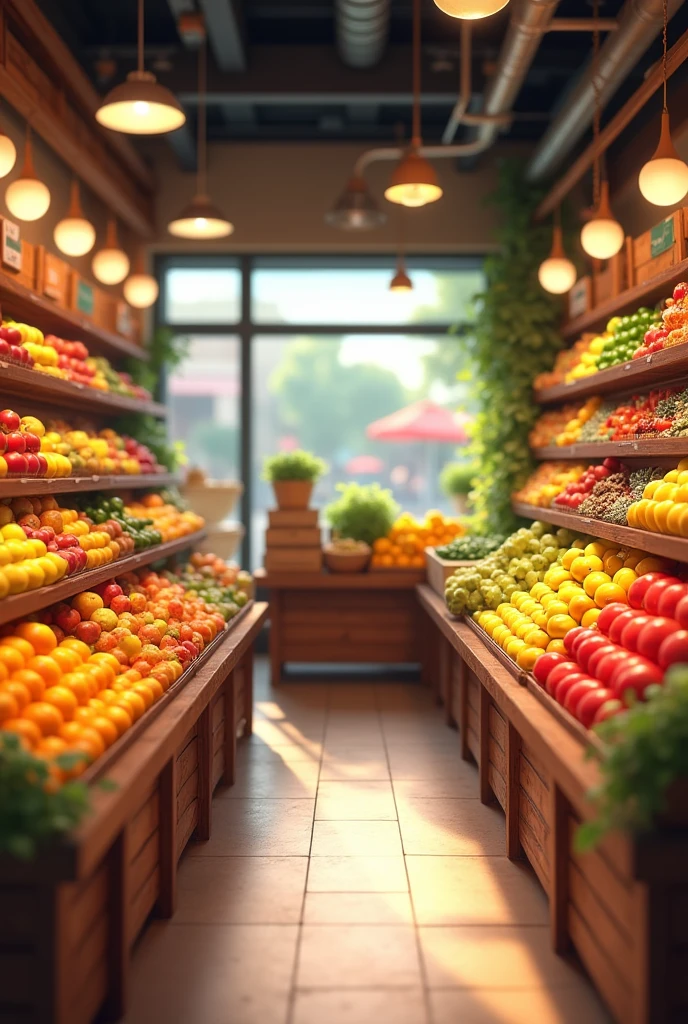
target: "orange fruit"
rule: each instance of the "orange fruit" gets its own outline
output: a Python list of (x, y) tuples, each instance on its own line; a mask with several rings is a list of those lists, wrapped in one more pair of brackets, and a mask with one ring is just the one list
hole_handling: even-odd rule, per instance
[(74, 637), (66, 637), (60, 642), (59, 647), (74, 650), (80, 657), (82, 661), (86, 661), (91, 657), (91, 652), (88, 645)]
[(18, 717), (19, 713), (19, 705), (12, 693), (5, 691), (0, 691), (0, 723)]
[(92, 663), (110, 665), (114, 671), (115, 675), (119, 675), (122, 671), (122, 666), (116, 657), (112, 654), (108, 652), (98, 652), (91, 655), (88, 660)]
[(61, 728), (59, 736), (68, 742), (70, 746), (79, 749), (84, 745), (87, 753), (90, 747), (91, 755), (88, 760), (93, 760), (105, 751), (105, 743), (99, 732), (90, 725), (74, 721), (67, 723)]
[(85, 756), (85, 763), (81, 771), (85, 770), (86, 766), (96, 760), (105, 751), (105, 741), (99, 732), (91, 728), (87, 728), (81, 738), (70, 747), (70, 753), (83, 753)]
[(12, 674), (11, 679), (22, 683), (27, 687), (31, 695), (32, 701), (38, 701), (42, 700), (46, 688), (46, 684), (41, 675), (30, 669), (22, 669)]
[[(138, 708), (138, 703), (136, 706), (126, 697), (124, 693), (118, 693), (116, 701), (111, 703), (108, 707), (122, 707), (132, 720), (132, 724), (140, 715)], [(132, 696), (137, 700), (141, 699), (136, 693)]]
[(96, 699), (102, 702), (106, 707), (116, 702), (119, 696), (118, 692), (113, 689), (106, 688), (100, 691), (96, 695)]
[(91, 686), (90, 681), (84, 672), (72, 672), (63, 675), (60, 681), (60, 685), (69, 688), (76, 698), (80, 705), (85, 706), (91, 695)]
[(50, 657), (57, 663), (63, 673), (73, 672), (82, 667), (83, 663), (79, 655), (74, 651), (68, 648), (57, 647), (50, 653)]
[(136, 682), (131, 685), (130, 690), (141, 697), (144, 702), (146, 710), (154, 703), (155, 695), (152, 689), (143, 682)]
[(59, 756), (67, 751), (68, 745), (66, 741), (57, 735), (51, 735), (42, 739), (35, 749), (35, 753), (39, 756), (51, 759)]
[(64, 723), (61, 727), (58, 734), (60, 738), (64, 739), (68, 743), (74, 743), (80, 738), (85, 727), (84, 724), (75, 720)]
[(53, 686), (58, 684), (62, 675), (62, 671), (55, 661), (50, 657), (46, 655), (38, 655), (26, 662), (26, 666), (21, 665), (36, 672), (44, 679), (47, 686)]
[(56, 648), (57, 642), (55, 635), (48, 625), (37, 622), (25, 622), (18, 624), (15, 628), (15, 634), (29, 643), (37, 655), (42, 654), (48, 654)]
[(131, 706), (132, 710), (132, 714), (135, 721), (143, 715), (147, 708), (147, 705), (144, 699), (139, 693), (130, 689), (122, 692), (121, 697), (122, 699), (126, 700), (127, 704)]
[(95, 715), (91, 721), (90, 726), (99, 733), (105, 744), (106, 748), (112, 745), (118, 739), (119, 733), (118, 729), (113, 720), (101, 713), (102, 714)]
[(117, 728), (118, 734), (120, 736), (133, 725), (132, 718), (124, 708), (117, 704), (110, 704), (102, 714), (111, 720)]
[(93, 612), (104, 607), (104, 603), (101, 597), (97, 593), (85, 591), (75, 596), (72, 600), (71, 604), (81, 615), (83, 619), (89, 619)]
[(43, 701), (33, 702), (23, 711), (22, 717), (36, 724), (40, 730), (43, 736), (56, 735), (64, 722), (64, 718), (58, 707), (54, 704)]
[(594, 597), (596, 605), (600, 608), (604, 608), (607, 604), (619, 602), (626, 604), (627, 598), (625, 589), (617, 583), (611, 582), (600, 585), (596, 590)]
[(118, 674), (109, 662), (105, 662), (101, 660), (94, 660), (96, 656), (94, 655), (85, 663), (84, 669), (92, 673), (94, 677), (102, 681), (102, 688), (106, 688), (114, 682)]
[(0, 645), (5, 646), (13, 647), (27, 660), (33, 657), (36, 652), (30, 643), (25, 639), (17, 635), (12, 635), (1, 638)]
[(8, 646), (3, 643), (0, 646), (0, 664), (4, 665), (8, 673), (10, 674), (24, 668), (27, 663), (22, 653), (12, 646)]
[(145, 685), (150, 689), (153, 695), (154, 702), (160, 699), (163, 695), (164, 689), (161, 683), (150, 675), (141, 680), (141, 683), (136, 685)]
[(79, 705), (78, 699), (72, 691), (66, 686), (58, 685), (47, 688), (45, 692), (43, 700), (48, 703), (52, 704), (59, 709), (65, 721), (71, 720), (76, 709)]
[(93, 719), (98, 713), (98, 709), (92, 707), (88, 705), (78, 707), (74, 713), (73, 720), (71, 721), (84, 725), (91, 725)]
[(42, 733), (36, 724), (28, 719), (24, 718), (7, 719), (2, 724), (2, 730), (14, 732), (20, 736), (31, 749), (35, 746), (42, 740)]
[(31, 692), (27, 686), (21, 682), (14, 679), (10, 679), (0, 683), (0, 691), (3, 692), (11, 693), (17, 702), (20, 712), (31, 702), (32, 698)]

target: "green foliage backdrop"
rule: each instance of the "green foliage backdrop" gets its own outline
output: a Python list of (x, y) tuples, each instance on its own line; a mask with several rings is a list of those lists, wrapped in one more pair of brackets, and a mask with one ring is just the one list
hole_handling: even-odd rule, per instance
[(562, 303), (542, 290), (537, 279), (537, 267), (547, 255), (551, 244), (551, 224), (535, 225), (531, 216), (542, 194), (525, 183), (521, 166), (506, 161), (501, 167), (498, 188), (491, 200), (500, 212), (497, 236), (499, 251), (487, 258), (484, 265), (486, 289), (477, 299), (477, 313), (474, 329), (466, 335), (473, 358), (480, 408), (473, 433), (472, 456), (480, 465), (473, 496), (477, 527), (482, 532), (510, 532), (518, 523), (511, 510), (511, 493), (521, 485), (532, 468), (527, 436), (540, 411), (531, 397), (533, 380), (538, 373), (551, 367), (556, 353), (562, 346), (559, 328)]

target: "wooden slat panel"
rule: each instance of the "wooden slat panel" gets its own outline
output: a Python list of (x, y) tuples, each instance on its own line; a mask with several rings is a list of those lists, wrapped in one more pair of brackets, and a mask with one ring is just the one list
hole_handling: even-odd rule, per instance
[(469, 708), (471, 708), (479, 716), (480, 698), (480, 683), (472, 673), (468, 671), (467, 676), (467, 696)]
[[(29, 887), (0, 887), (0, 942), (9, 945), (30, 945), (36, 937), (36, 929), (40, 926), (38, 918), (39, 909), (39, 902), (37, 890)], [(2, 998), (0, 993), (0, 1003)]]
[(574, 907), (569, 904), (569, 932), (576, 949), (597, 987), (619, 1022), (633, 1021), (633, 989), (624, 984), (609, 961), (605, 951)]
[(618, 922), (588, 883), (585, 877), (575, 864), (570, 863), (568, 884), (570, 902), (603, 947), (621, 978), (629, 985), (633, 985), (633, 947), (629, 936), (618, 924)]
[(179, 791), (177, 797), (177, 819), (179, 823), (190, 804), (198, 797), (199, 775), (197, 768), (184, 785)]
[(539, 811), (545, 821), (550, 811), (550, 793), (549, 788), (543, 781), (541, 777), (534, 769), (528, 758), (524, 757), (521, 750), (520, 763), (520, 786), (523, 791)]
[(521, 789), (519, 805), (519, 832), (521, 843), (544, 888), (548, 890), (550, 874), (548, 852), (548, 842), (549, 828), (535, 806)]
[(470, 725), (467, 732), (467, 737), (468, 747), (472, 754), (477, 764), (479, 764), (480, 756), (480, 748), (479, 735)]
[(224, 749), (222, 746), (219, 750), (214, 753), (212, 771), (212, 782), (213, 790), (215, 789), (223, 775), (225, 766)]
[(130, 901), (129, 914), (129, 943), (133, 944), (156, 903), (160, 888), (160, 871), (157, 865), (152, 872), (146, 879)]
[(84, 980), (80, 987), (74, 1002), (70, 1010), (69, 1024), (92, 1024), (93, 1020), (104, 1001), (107, 993), (108, 973), (108, 965), (104, 956), (93, 968), (88, 978)]
[(507, 799), (506, 792), (506, 782), (504, 777), (496, 768), (491, 761), (488, 767), (488, 779), (490, 786), (500, 805), (505, 812), (506, 810), (506, 803)]
[(198, 769), (198, 745), (197, 736), (195, 736), (185, 747), (178, 756), (178, 772), (177, 776), (178, 792), (180, 792), (190, 777)]
[(530, 746), (521, 741), (521, 754), (528, 762), (543, 783), (548, 791), (551, 783), (550, 777), (550, 773), (544, 763)]
[(63, 941), (70, 951), (79, 948), (98, 920), (107, 914), (109, 875), (108, 865), (105, 861), (94, 874), (83, 882), (69, 887), (72, 891), (68, 897), (68, 909), (65, 915)]
[[(109, 919), (105, 916), (98, 919), (95, 926), (75, 953), (74, 969), (68, 972), (65, 977), (64, 1004), (67, 1008), (66, 1021), (90, 1023), (89, 1019), (82, 1016), (88, 1002), (94, 1000), (99, 991), (101, 1000), (106, 993), (102, 981), (103, 966), (107, 974), (107, 957), (109, 937)], [(83, 999), (82, 989), (87, 986), (92, 975), (100, 979), (93, 987), (93, 991), (88, 999)]]
[(225, 718), (224, 701), (224, 695), (221, 691), (214, 700), (212, 707), (212, 713), (211, 717), (213, 732), (223, 723)]
[(366, 624), (345, 626), (340, 623), (328, 625), (315, 621), (308, 625), (284, 626), (286, 632), (285, 643), (287, 647), (292, 647), (311, 644), (354, 644), (358, 646), (374, 646), (379, 643), (388, 646), (409, 644), (410, 630), (405, 624), (384, 627), (384, 631), (369, 620)]
[(469, 731), (475, 732), (476, 736), (479, 736), (480, 730), (480, 723), (479, 712), (470, 704), (468, 704), (467, 711), (467, 723)]
[(312, 645), (303, 646), (291, 645), (286, 637), (282, 652), (283, 661), (307, 663), (326, 663), (330, 662), (349, 663), (416, 663), (421, 655), (416, 645), (408, 642), (410, 638), (407, 637), (404, 643), (397, 646), (378, 646), (352, 645), (342, 646), (330, 645), (321, 647)]
[(224, 718), (213, 734), (212, 753), (214, 754), (223, 747), (225, 736), (225, 721)]
[(506, 751), (506, 745), (507, 723), (495, 705), (491, 703), (489, 711), (489, 730), (490, 734), (496, 741), (502, 752)]
[(595, 892), (599, 900), (601, 898), (629, 937), (637, 926), (637, 916), (635, 910), (635, 896), (632, 886), (627, 886), (610, 866), (607, 859), (603, 857), (599, 849), (583, 854), (575, 853), (574, 843), (578, 822), (574, 816), (569, 816), (569, 857), (586, 879)]
[(382, 610), (351, 608), (333, 609), (330, 605), (328, 594), (327, 607), (308, 609), (285, 609), (283, 624), (291, 630), (300, 626), (310, 626), (314, 621), (324, 626), (342, 626), (346, 627), (369, 626), (372, 618), (378, 627), (401, 628), (415, 629), (417, 625), (417, 614), (410, 608), (403, 608)]
[[(398, 612), (405, 609), (411, 612), (417, 611), (418, 605), (413, 591), (372, 589), (351, 591), (343, 590), (327, 590), (327, 608), (330, 615), (333, 611), (345, 613), (353, 608), (359, 611), (364, 610), (373, 614), (388, 612)], [(321, 614), (323, 610), (322, 592), (315, 590), (307, 591), (283, 590), (282, 594), (284, 601), (284, 612), (305, 611)]]
[(160, 835), (158, 830), (156, 829), (138, 855), (131, 864), (129, 871), (129, 884), (130, 892), (136, 894), (141, 888), (146, 880), (159, 864), (160, 854)]
[(179, 822), (177, 828), (177, 857), (179, 858), (196, 827), (198, 816), (198, 801), (196, 798), (187, 808)]
[(497, 743), (494, 737), (490, 733), (488, 745), (488, 750), (489, 760), (505, 781), (507, 774), (506, 756), (503, 749)]
[(130, 826), (128, 839), (130, 855), (130, 861), (134, 860), (149, 838), (159, 825), (159, 796), (156, 788), (141, 807), (135, 816)]

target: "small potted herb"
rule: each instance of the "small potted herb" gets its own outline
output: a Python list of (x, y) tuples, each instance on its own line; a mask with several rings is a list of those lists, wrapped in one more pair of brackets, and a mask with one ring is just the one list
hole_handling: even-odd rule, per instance
[(466, 463), (448, 463), (444, 468), (440, 476), (440, 482), (443, 492), (451, 498), (458, 514), (462, 515), (466, 513), (468, 504), (468, 496), (473, 487), (473, 483), (477, 473), (476, 465)]
[(325, 515), (336, 537), (362, 542), (371, 545), (379, 538), (387, 536), (400, 512), (399, 507), (394, 500), (391, 491), (381, 488), (379, 484), (362, 485), (352, 483), (336, 485), (341, 497), (325, 508)]
[(304, 509), (308, 508), (314, 485), (318, 478), (328, 471), (328, 466), (323, 460), (304, 450), (296, 450), (290, 452), (282, 453), (266, 458), (264, 464), (264, 478), (272, 484), (279, 509)]

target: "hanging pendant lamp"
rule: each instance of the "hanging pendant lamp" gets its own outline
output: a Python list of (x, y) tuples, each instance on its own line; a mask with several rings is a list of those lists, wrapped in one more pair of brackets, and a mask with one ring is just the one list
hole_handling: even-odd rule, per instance
[(435, 0), (436, 6), (444, 13), (452, 17), (467, 20), (477, 20), (491, 16), (507, 6), (509, 0)]
[(37, 178), (33, 163), (33, 153), (30, 127), (27, 123), (24, 160), (19, 178), (15, 179), (7, 188), (5, 195), (5, 202), (11, 214), (19, 220), (30, 222), (35, 221), (44, 216), (50, 206), (51, 194), (46, 184)]
[(5, 133), (0, 131), (0, 178), (6, 177), (11, 171), (15, 165), (17, 156), (16, 148), (14, 142)]
[(185, 122), (186, 116), (180, 104), (171, 91), (159, 84), (153, 74), (144, 70), (144, 0), (138, 0), (138, 63), (137, 70), (129, 73), (125, 82), (116, 86), (106, 95), (95, 115), (97, 121), (106, 128), (128, 134), (147, 135), (162, 134), (180, 128)]
[(120, 283), (126, 278), (130, 268), (130, 261), (128, 256), (120, 247), (118, 241), (116, 223), (113, 217), (109, 218), (107, 228), (105, 246), (94, 255), (92, 262), (92, 271), (98, 281), (107, 285), (115, 285)]
[(659, 143), (652, 157), (640, 170), (638, 182), (640, 191), (644, 198), (654, 205), (661, 206), (670, 206), (679, 202), (688, 192), (688, 166), (679, 156), (674, 146), (671, 136), (667, 98), (667, 27), (668, 21), (667, 0), (663, 2), (663, 105)]
[(358, 176), (353, 176), (332, 209), (325, 216), (325, 222), (331, 226), (345, 230), (369, 230), (380, 226), (386, 222), (386, 216), (379, 208), (374, 198), (369, 191), (365, 180)]
[(396, 269), (395, 273), (389, 285), (389, 290), (395, 293), (410, 292), (413, 288), (413, 283), (406, 271), (405, 260), (405, 243), (404, 230), (405, 224), (404, 220), (405, 212), (401, 207), (398, 212), (398, 249)]
[(569, 291), (575, 282), (577, 275), (576, 268), (572, 261), (568, 259), (564, 251), (562, 231), (559, 219), (559, 212), (557, 208), (553, 231), (552, 246), (549, 256), (540, 265), (538, 272), (538, 279), (543, 289), (552, 294), (563, 294)]
[(624, 230), (615, 218), (611, 209), (608, 182), (605, 177), (601, 182), (601, 157), (599, 144), (601, 108), (598, 77), (599, 69), (599, 25), (598, 12), (599, 0), (593, 0), (594, 31), (593, 36), (593, 57), (592, 78), (595, 102), (593, 131), (595, 158), (593, 166), (593, 197), (594, 207), (592, 215), (582, 229), (580, 238), (583, 250), (591, 257), (603, 260), (609, 259), (619, 252), (624, 242)]
[(53, 236), (57, 248), (66, 255), (76, 257), (84, 256), (92, 249), (95, 242), (96, 232), (93, 224), (84, 217), (81, 206), (79, 184), (77, 180), (73, 179), (71, 187), (70, 205), (66, 216), (55, 227)]
[(135, 272), (124, 281), (123, 291), (126, 301), (133, 307), (139, 309), (148, 308), (154, 304), (158, 297), (159, 291), (159, 286), (156, 278), (145, 272), (142, 255), (138, 255)]
[(177, 237), (191, 239), (216, 239), (229, 236), (234, 230), (234, 226), (211, 201), (207, 193), (207, 143), (206, 120), (206, 71), (207, 43), (204, 29), (199, 51), (198, 62), (197, 148), (198, 152), (197, 192), (192, 200), (168, 226), (169, 233)]
[(413, 0), (413, 113), (412, 136), (410, 146), (406, 154), (396, 166), (384, 195), (391, 202), (410, 207), (419, 207), (439, 200), (443, 193), (438, 183), (434, 169), (419, 151), (422, 147), (420, 100), (421, 58), (421, 15), (420, 0)]

